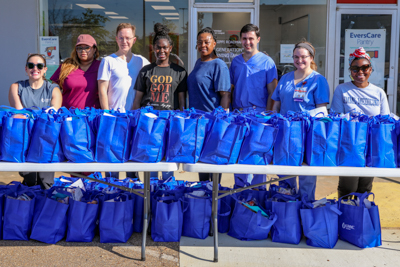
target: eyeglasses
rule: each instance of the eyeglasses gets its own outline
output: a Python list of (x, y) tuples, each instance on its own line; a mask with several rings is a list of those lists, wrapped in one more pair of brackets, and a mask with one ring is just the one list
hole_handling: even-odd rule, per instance
[(303, 59), (301, 60), (303, 60), (309, 57), (310, 57), (310, 55), (308, 56), (300, 56), (302, 57), (295, 56), (291, 57), (295, 60)]
[(83, 52), (81, 51), (89, 52), (92, 47), (88, 46), (84, 46), (86, 47), (76, 47), (76, 51), (79, 53)]
[(349, 69), (350, 71), (354, 73), (358, 73), (361, 69), (364, 72), (368, 72), (370, 69), (371, 65), (364, 65), (362, 66), (351, 66)]
[(25, 65), (29, 68), (27, 69), (34, 69), (35, 65), (39, 70), (42, 70), (44, 67), (44, 63), (40, 63), (36, 64), (29, 62)]
[(131, 41), (134, 37), (130, 37), (129, 39), (129, 37), (123, 38), (124, 37), (120, 37), (117, 39), (121, 42), (124, 42), (126, 39), (127, 42)]

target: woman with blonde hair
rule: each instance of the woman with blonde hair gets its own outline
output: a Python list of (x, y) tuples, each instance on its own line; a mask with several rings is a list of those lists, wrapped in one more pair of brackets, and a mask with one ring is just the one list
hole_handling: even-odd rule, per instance
[(100, 103), (98, 93), (98, 87), (97, 78), (100, 61), (96, 60), (99, 58), (99, 53), (95, 39), (90, 34), (82, 34), (77, 38), (77, 42), (74, 49), (71, 53), (71, 57), (65, 60), (65, 61), (57, 70), (50, 79), (58, 84), (62, 90), (63, 98), (62, 106), (68, 108), (73, 107), (82, 109), (88, 107), (100, 108)]
[[(326, 107), (329, 102), (329, 86), (325, 77), (317, 72), (317, 66), (314, 61), (316, 51), (312, 44), (304, 40), (296, 44), (293, 53), (293, 63), (296, 70), (286, 74), (281, 78), (272, 96), (274, 101), (273, 110), (279, 112), (284, 115), (289, 111), (305, 111), (314, 109), (320, 107)], [(302, 195), (307, 194), (309, 200), (315, 200), (316, 176), (299, 176), (299, 193)], [(295, 188), (297, 187), (296, 179), (292, 178), (287, 181)]]

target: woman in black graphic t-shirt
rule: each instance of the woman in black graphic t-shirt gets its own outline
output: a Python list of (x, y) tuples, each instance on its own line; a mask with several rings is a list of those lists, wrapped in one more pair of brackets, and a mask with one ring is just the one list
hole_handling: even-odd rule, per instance
[(156, 59), (156, 62), (146, 66), (141, 69), (138, 75), (134, 88), (137, 92), (134, 101), (132, 109), (137, 109), (144, 106), (153, 106), (154, 109), (159, 110), (173, 110), (178, 109), (183, 110), (185, 107), (185, 96), (187, 89), (187, 73), (185, 69), (176, 64), (170, 62), (169, 58), (173, 45), (172, 39), (168, 35), (169, 29), (160, 23), (154, 25), (155, 36), (153, 42), (154, 51)]

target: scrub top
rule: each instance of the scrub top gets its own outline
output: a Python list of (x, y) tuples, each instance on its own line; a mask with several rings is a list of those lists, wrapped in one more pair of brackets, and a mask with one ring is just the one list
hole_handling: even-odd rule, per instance
[(272, 96), (273, 100), (281, 102), (281, 106), (280, 113), (284, 115), (289, 111), (302, 111), (315, 109), (317, 104), (329, 103), (329, 86), (325, 77), (315, 71), (314, 71), (302, 81), (295, 85), (294, 82), (294, 70), (281, 78)]
[(245, 108), (252, 107), (265, 108), (267, 104), (268, 96), (267, 84), (271, 83), (275, 79), (277, 79), (277, 70), (274, 61), (268, 56), (261, 52), (258, 52), (246, 62), (241, 54), (235, 57), (232, 62), (230, 68), (230, 72), (231, 84), (234, 85), (233, 98), (233, 108)]

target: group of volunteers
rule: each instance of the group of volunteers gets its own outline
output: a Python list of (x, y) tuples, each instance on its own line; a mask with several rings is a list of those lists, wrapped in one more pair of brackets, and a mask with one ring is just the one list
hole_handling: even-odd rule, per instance
[[(284, 115), (289, 111), (305, 111), (327, 106), (330, 99), (330, 91), (326, 78), (317, 72), (317, 66), (314, 60), (316, 52), (312, 44), (304, 40), (296, 44), (293, 53), (293, 63), (296, 70), (286, 74), (278, 81), (277, 68), (272, 58), (258, 50), (257, 46), (260, 41), (260, 31), (256, 25), (246, 24), (240, 31), (240, 39), (244, 52), (233, 59), (230, 68), (218, 56), (215, 50), (217, 39), (215, 32), (209, 27), (202, 29), (197, 35), (196, 49), (201, 54), (189, 76), (183, 67), (171, 62), (170, 57), (174, 44), (168, 34), (169, 30), (166, 26), (159, 23), (154, 25), (153, 49), (156, 60), (152, 63), (142, 56), (133, 54), (130, 50), (136, 41), (135, 26), (128, 23), (120, 23), (116, 30), (116, 40), (119, 50), (99, 61), (99, 52), (96, 41), (93, 37), (87, 34), (80, 35), (70, 57), (64, 61), (50, 79), (53, 83), (44, 78), (47, 70), (45, 56), (38, 54), (30, 54), (27, 59), (25, 68), (28, 79), (11, 85), (9, 95), (10, 105), (18, 109), (27, 108), (34, 106), (38, 108), (51, 107), (58, 109), (62, 106), (68, 108), (73, 107), (82, 109), (88, 107), (119, 110), (121, 112), (146, 106), (151, 106), (157, 110), (170, 110), (192, 108), (209, 112), (220, 106), (227, 110), (253, 108), (258, 111), (272, 110)], [(349, 60), (349, 68), (352, 82), (342, 83), (336, 88), (331, 105), (331, 112), (344, 113), (355, 111), (371, 116), (390, 113), (386, 96), (383, 90), (368, 82), (369, 77), (373, 71), (369, 56), (361, 46), (351, 54)], [(340, 197), (352, 192), (371, 192), (373, 178), (362, 177), (349, 179), (345, 177), (340, 177), (338, 189)], [(300, 176), (299, 181), (299, 191), (313, 197), (315, 190), (316, 176)], [(265, 181), (266, 175), (235, 174), (235, 184), (239, 187), (249, 183), (254, 184)], [(199, 174), (200, 180), (210, 180), (211, 174)], [(296, 188), (296, 180), (291, 178), (290, 183)], [(190, 105), (186, 106), (186, 94)], [(164, 172), (163, 176), (172, 174)]]

